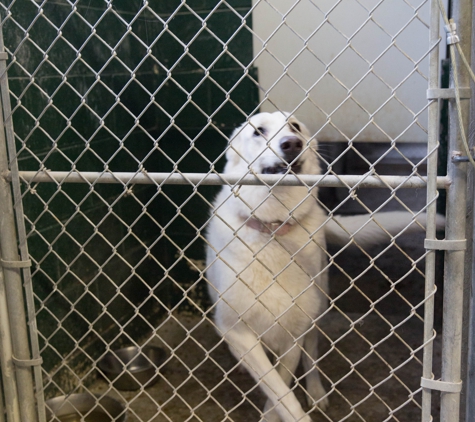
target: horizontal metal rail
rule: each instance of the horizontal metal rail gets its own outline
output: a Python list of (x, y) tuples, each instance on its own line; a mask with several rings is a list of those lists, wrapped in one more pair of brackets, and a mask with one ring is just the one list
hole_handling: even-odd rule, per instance
[[(258, 185), (305, 186), (363, 188), (426, 188), (428, 178), (424, 176), (384, 176), (362, 175), (341, 175), (337, 176), (331, 175), (248, 175), (244, 176), (214, 173), (210, 174), (196, 173), (154, 173), (142, 172), (138, 173), (126, 172), (68, 172), (46, 171), (19, 171), (20, 180), (31, 183), (40, 182), (63, 183), (85, 183), (142, 184), (203, 185)], [(439, 176), (437, 182), (437, 189), (446, 189), (450, 183), (449, 177)], [(11, 175), (7, 173), (6, 178), (10, 179)]]

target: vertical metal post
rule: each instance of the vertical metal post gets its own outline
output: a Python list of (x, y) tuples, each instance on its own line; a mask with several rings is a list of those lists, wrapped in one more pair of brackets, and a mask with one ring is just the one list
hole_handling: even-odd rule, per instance
[[(471, 177), (469, 177), (469, 193), (467, 226), (467, 233), (468, 241), (466, 255), (466, 264), (464, 302), (464, 309), (465, 317), (463, 331), (464, 336), (463, 341), (464, 348), (462, 358), (462, 374), (464, 377), (465, 389), (465, 393), (462, 397), (462, 410), (465, 405), (465, 415), (461, 414), (461, 421), (467, 422), (471, 422), (475, 413), (475, 310), (475, 298), (474, 294), (475, 290), (475, 250), (474, 246), (475, 232), (474, 216), (475, 206), (474, 202), (475, 194), (475, 181), (473, 172), (471, 172)], [(474, 134), (472, 134), (470, 145), (474, 145)], [(475, 109), (474, 103), (472, 98), (472, 116)], [(471, 125), (475, 124), (472, 117)]]
[[(438, 158), (437, 149), (439, 145), (439, 100), (432, 100), (428, 109), (428, 143), (427, 152), (428, 156), (427, 165), (428, 182), (427, 189), (427, 216), (426, 239), (436, 240), (436, 200), (438, 195), (437, 188), (437, 164)], [(435, 250), (429, 250), (426, 259), (425, 287), (424, 322), (424, 340), (423, 363), (423, 378), (432, 379), (433, 348), (434, 298), (436, 289), (435, 284)], [(439, 68), (440, 18), (438, 0), (431, 0), (430, 23), (430, 46), (431, 50), (429, 58), (429, 89), (437, 89), (440, 83)], [(431, 412), (431, 404), (432, 394), (430, 389), (422, 388), (422, 422), (428, 422), (432, 421)]]
[[(0, 359), (4, 389), (5, 401), (8, 421), (21, 422), (19, 407), (19, 401), (15, 373), (15, 368), (13, 362), (13, 353), (12, 338), (10, 326), (11, 325), (6, 292), (6, 282), (2, 266), (0, 266)], [(1, 176), (7, 172), (8, 166), (3, 118), (1, 102), (0, 103), (0, 241), (4, 241), (3, 237), (7, 235), (4, 229), (8, 224), (8, 214), (4, 209), (7, 201), (12, 199), (7, 197), (10, 189), (9, 183)], [(3, 252), (3, 245), (0, 245), (0, 259), (5, 260), (7, 259)], [(23, 308), (23, 303), (18, 303), (17, 308)]]
[[(1, 380), (0, 381), (0, 422), (5, 422), (5, 411), (3, 399), (3, 390)], [(0, 346), (1, 348), (1, 344)]]
[[(46, 420), (40, 355), (31, 274), (29, 266), (23, 266), (14, 269), (13, 280), (18, 283), (15, 289), (17, 300), (22, 300), (22, 306), (18, 302), (16, 306), (22, 309), (17, 311), (17, 319), (11, 323), (22, 324), (16, 327), (19, 333), (15, 333), (14, 341), (18, 340), (16, 346), (22, 351), (18, 353), (15, 349), (15, 356), (18, 362), (24, 362), (21, 366), (17, 366), (17, 370), (22, 376), (17, 379), (20, 392), (20, 404), (23, 420), (45, 422)], [(20, 252), (23, 263), (29, 259), (26, 231), (24, 225), (18, 164), (16, 157), (13, 123), (11, 118), (12, 114), (7, 74), (6, 60), (3, 56), (0, 60), (0, 90), (3, 112), (0, 108), (0, 119), (2, 123), (1, 131), (6, 134), (6, 143), (10, 159), (8, 164), (7, 154), (5, 157), (7, 161), (5, 169), (9, 166), (12, 174), (11, 186), (7, 187), (10, 196), (8, 204), (13, 205), (8, 210), (11, 221), (14, 226), (16, 216), (16, 231), (12, 235), (18, 234), (18, 241), (11, 244), (15, 247), (11, 252), (18, 260), (18, 249)], [(23, 294), (20, 270), (23, 274), (24, 290), (28, 314), (30, 336), (28, 339), (28, 327), (23, 304)], [(0, 55), (6, 56), (2, 31), (0, 27)], [(36, 390), (36, 403), (31, 374), (31, 365), (34, 370)], [(12, 189), (16, 203), (14, 204), (11, 194)], [(30, 348), (34, 360), (30, 360)]]
[[(27, 325), (24, 307), (23, 289), (20, 268), (8, 267), (4, 265), (3, 272), (8, 314), (11, 326), (11, 336), (14, 355), (8, 364), (14, 361), (26, 363), (30, 361), (29, 343), (27, 332)], [(13, 263), (19, 261), (15, 222), (13, 211), (11, 189), (10, 185), (4, 178), (0, 176), (0, 244), (1, 258), (4, 262)], [(18, 385), (18, 394), (20, 405), (21, 421), (37, 421), (31, 366), (15, 365), (15, 372)], [(4, 172), (6, 158), (4, 152), (0, 151), (0, 167)], [(3, 125), (0, 124), (0, 129), (3, 133)]]
[[(469, 196), (468, 207), (469, 217), (468, 221), (469, 225), (467, 232), (471, 234), (471, 241), (467, 250), (466, 263), (466, 267), (469, 272), (465, 274), (467, 297), (465, 301), (467, 314), (466, 323), (464, 330), (466, 346), (463, 358), (466, 360), (465, 377), (466, 386), (465, 391), (465, 422), (471, 422), (475, 413), (475, 298), (474, 294), (475, 290), (475, 249), (474, 245), (475, 233), (475, 206), (474, 202), (475, 194), (475, 175), (473, 171), (469, 173)], [(471, 101), (469, 145), (473, 148), (475, 144), (475, 97), (472, 96)], [(472, 69), (475, 68), (475, 28), (472, 26), (471, 45), (471, 61)], [(475, 8), (472, 9), (472, 22), (475, 18)]]
[[(463, 305), (464, 271), (465, 250), (450, 250), (445, 252), (444, 306), (443, 313), (442, 381), (448, 383), (459, 383), (461, 379), (461, 364)], [(451, 183), (447, 190), (447, 210), (446, 239), (458, 241), (466, 238), (466, 207), (467, 175), (468, 163), (453, 163), (449, 162), (448, 173)], [(460, 0), (452, 2), (452, 16), (457, 26), (462, 48), (470, 62), (470, 45), (472, 8), (470, 0)], [(458, 421), (460, 416), (460, 393), (441, 392), (441, 422)], [(456, 102), (450, 101), (450, 121), (449, 158), (453, 151), (464, 151), (460, 131)], [(456, 53), (458, 82), (461, 88), (468, 87), (470, 83), (469, 75)], [(466, 133), (468, 133), (469, 109), (470, 99), (461, 99), (461, 113)]]
[[(20, 261), (19, 257), (15, 222), (10, 184), (6, 181), (4, 177), (0, 177), (0, 250), (3, 263), (3, 272), (8, 314), (11, 326), (11, 338), (14, 355), (8, 364), (15, 362), (23, 362), (27, 363), (31, 361), (27, 330), (21, 273), (21, 269), (10, 264)], [(15, 364), (15, 371), (18, 388), (18, 396), (20, 405), (21, 421), (33, 422), (37, 420), (36, 413), (36, 406), (31, 367)], [(8, 163), (5, 148), (0, 149), (0, 169), (6, 173)], [(3, 122), (0, 118), (0, 132), (4, 132)], [(5, 262), (10, 263), (5, 266)]]
[[(20, 416), (19, 405), (13, 360), (13, 355), (7, 303), (5, 291), (5, 287), (3, 271), (0, 267), (0, 360), (4, 390), (6, 413), (9, 422), (21, 422)], [(3, 148), (2, 139), (3, 132), (0, 132), (0, 148)], [(0, 184), (4, 183), (2, 178), (0, 178)], [(0, 171), (2, 171), (1, 162), (0, 163)]]
[[(9, 422), (21, 422), (20, 416), (19, 405), (15, 375), (12, 357), (13, 357), (9, 319), (8, 315), (3, 272), (0, 268), (0, 360), (4, 390), (6, 413)], [(1, 138), (0, 140), (0, 148), (1, 146)]]

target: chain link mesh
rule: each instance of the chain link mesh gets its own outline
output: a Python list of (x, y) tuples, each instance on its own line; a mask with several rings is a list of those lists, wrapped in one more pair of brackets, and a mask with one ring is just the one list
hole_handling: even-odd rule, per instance
[[(261, 420), (265, 399), (258, 386), (231, 356), (223, 339), (217, 335), (212, 318), (213, 308), (206, 295), (205, 230), (215, 210), (211, 202), (218, 189), (199, 182), (181, 186), (157, 182), (151, 177), (148, 184), (130, 184), (117, 176), (114, 184), (103, 183), (99, 177), (125, 171), (131, 177), (156, 172), (187, 177), (187, 173), (215, 174), (221, 172), (230, 131), (260, 109), (283, 109), (276, 95), (281, 87), (298, 91), (285, 110), (312, 117), (312, 131), (318, 138), (344, 141), (319, 147), (324, 175), (361, 174), (361, 180), (386, 174), (424, 180), (426, 154), (408, 141), (427, 134), (427, 102), (416, 81), (427, 81), (428, 45), (407, 37), (409, 27), (429, 28), (425, 18), (426, 2), (400, 1), (393, 21), (384, 15), (388, 1), (353, 1), (361, 19), (354, 19), (352, 27), (342, 27), (340, 18), (350, 1), (306, 2), (320, 18), (307, 34), (299, 27), (298, 10), (305, 2), (175, 0), (90, 2), (13, 0), (1, 2), (3, 31), (9, 56), (8, 75), (20, 171), (96, 172), (96, 180), (84, 177), (82, 183), (21, 181), (32, 271), (46, 398), (85, 391), (120, 399), (131, 421), (222, 421)], [(330, 279), (329, 307), (316, 324), (320, 337), (318, 367), (330, 399), (330, 408), (306, 407), (315, 421), (404, 421), (420, 419), (424, 296), (423, 230), (418, 235), (388, 234), (385, 244), (367, 249), (349, 244), (326, 249)], [(330, 215), (402, 209), (417, 215), (426, 210), (425, 192), (386, 185), (383, 189), (359, 189), (340, 179), (341, 189), (323, 188), (319, 202)], [(154, 363), (158, 382), (130, 391), (119, 390), (97, 364), (108, 354), (129, 345), (141, 347), (155, 345), (165, 350), (165, 359)], [(258, 34), (252, 14), (271, 14), (279, 23), (267, 34)], [(293, 390), (303, 404), (306, 397), (303, 368), (299, 368), (293, 379)], [(326, 57), (318, 48), (330, 35), (341, 48), (333, 57)], [(280, 75), (271, 80), (260, 71), (270, 58)], [(378, 49), (366, 50), (370, 28), (377, 32)], [(404, 115), (396, 124), (380, 116), (385, 109)], [(347, 128), (344, 121), (354, 114), (363, 116), (357, 129)], [(400, 65), (393, 79), (381, 64), (393, 60)], [(288, 57), (279, 56), (273, 44), (290, 42)], [(379, 104), (370, 104), (366, 92), (373, 90), (381, 94)], [(354, 68), (353, 75), (340, 74), (340, 63)], [(315, 65), (314, 70), (300, 66), (304, 57)], [(330, 89), (333, 95), (321, 101), (318, 96)], [(300, 74), (313, 73), (310, 83)], [(365, 140), (382, 144), (357, 144)]]

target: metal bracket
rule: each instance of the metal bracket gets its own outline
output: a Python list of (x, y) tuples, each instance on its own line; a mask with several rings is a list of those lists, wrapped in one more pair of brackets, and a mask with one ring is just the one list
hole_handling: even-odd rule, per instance
[(31, 266), (32, 265), (31, 260), (19, 261), (6, 261), (2, 259), (0, 259), (0, 266), (4, 268), (26, 268)]
[(445, 250), (450, 251), (465, 250), (467, 242), (466, 239), (460, 240), (447, 240), (429, 239), (425, 239), (424, 244), (424, 248), (430, 250)]
[(5, 52), (0, 52), (0, 60), (5, 60), (5, 62), (8, 58), (8, 54)]
[(16, 357), (12, 356), (12, 360), (15, 365), (15, 366), (22, 367), (29, 367), (42, 365), (43, 361), (44, 360), (40, 357), (36, 359), (32, 359), (26, 360), (17, 359)]
[[(455, 92), (455, 88), (433, 88), (427, 90), (427, 100), (446, 99), (456, 99)], [(460, 87), (459, 90), (459, 97), (462, 99), (467, 99), (471, 98), (471, 89), (466, 87)]]
[[(462, 153), (459, 151), (454, 151), (451, 156), (451, 160), (453, 163), (468, 162), (470, 161), (468, 156), (462, 156)], [(473, 157), (475, 160), (475, 158), (472, 154), (472, 159)]]
[(433, 390), (449, 393), (460, 393), (462, 389), (462, 381), (456, 382), (446, 382), (438, 380), (423, 378), (422, 376), (421, 381), (421, 387)]

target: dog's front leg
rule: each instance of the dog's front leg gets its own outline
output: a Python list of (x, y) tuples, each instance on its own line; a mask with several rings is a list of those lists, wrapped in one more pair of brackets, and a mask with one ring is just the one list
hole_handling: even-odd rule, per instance
[[(303, 343), (303, 341), (293, 345), (291, 343), (289, 346), (283, 349), (287, 351), (277, 360), (277, 370), (282, 379), (289, 387), (294, 379), (294, 375), (300, 360)], [(264, 410), (264, 420), (267, 422), (278, 422), (281, 420), (278, 413), (274, 407), (274, 403), (268, 398)]]
[[(224, 335), (230, 346), (230, 349), (237, 359), (243, 362), (250, 374), (256, 381), (267, 396), (270, 402), (269, 409), (273, 408), (280, 418), (281, 422), (311, 422), (311, 418), (304, 412), (294, 393), (290, 389), (277, 370), (276, 370), (267, 356), (261, 343), (251, 330), (242, 323), (233, 328)], [(292, 354), (300, 355), (300, 347), (296, 346)], [(287, 365), (294, 366), (293, 361)], [(289, 373), (288, 377), (293, 377)]]
[(325, 397), (326, 393), (321, 381), (319, 372), (316, 366), (316, 362), (318, 358), (318, 330), (314, 328), (306, 334), (304, 340), (303, 364), (306, 377), (307, 402), (310, 407), (317, 406), (324, 410), (329, 406), (329, 401), (328, 397)]

